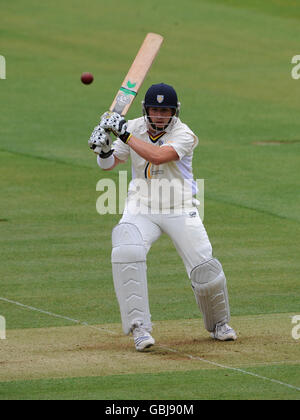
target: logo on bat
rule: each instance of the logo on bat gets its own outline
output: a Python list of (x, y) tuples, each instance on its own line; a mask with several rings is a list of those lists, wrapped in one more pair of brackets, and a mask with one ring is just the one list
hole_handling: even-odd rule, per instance
[(129, 80), (127, 83), (127, 86), (129, 89), (133, 89), (136, 85), (136, 83), (131, 83)]

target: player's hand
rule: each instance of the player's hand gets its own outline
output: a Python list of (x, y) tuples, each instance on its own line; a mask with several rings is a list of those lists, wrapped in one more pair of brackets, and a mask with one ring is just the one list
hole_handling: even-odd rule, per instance
[(99, 125), (94, 128), (94, 129), (90, 138), (88, 142), (89, 148), (95, 152), (93, 153), (99, 154), (100, 156), (108, 153), (111, 152), (112, 139), (109, 133), (103, 128)]
[(115, 112), (107, 112), (101, 116), (100, 127), (106, 130), (110, 130), (118, 137), (123, 141), (126, 143), (130, 135), (127, 130), (127, 122), (124, 117)]

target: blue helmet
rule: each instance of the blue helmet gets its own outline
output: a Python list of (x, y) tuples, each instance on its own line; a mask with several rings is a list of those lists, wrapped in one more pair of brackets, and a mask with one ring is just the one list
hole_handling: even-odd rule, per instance
[(176, 110), (178, 107), (178, 99), (177, 94), (175, 90), (172, 86), (162, 83), (158, 84), (155, 84), (150, 87), (146, 93), (144, 103), (144, 107), (160, 107), (171, 108)]
[(165, 128), (169, 127), (171, 122), (175, 122), (176, 118), (179, 114), (180, 104), (178, 100), (177, 94), (175, 90), (172, 86), (162, 83), (158, 84), (155, 84), (150, 87), (146, 93), (144, 101), (142, 102), (143, 106), (143, 113), (149, 123), (151, 124), (152, 128), (155, 128), (148, 114), (148, 108), (151, 107), (169, 108), (174, 110), (173, 115), (168, 123)]

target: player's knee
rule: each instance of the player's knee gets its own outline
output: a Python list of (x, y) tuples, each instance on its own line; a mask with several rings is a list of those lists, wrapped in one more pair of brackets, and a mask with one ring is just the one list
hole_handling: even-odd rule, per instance
[(120, 223), (113, 229), (112, 236), (112, 263), (133, 263), (146, 261), (146, 250), (142, 236), (138, 228), (134, 224), (128, 223)]
[(202, 244), (201, 248), (199, 246), (195, 249), (193, 251), (192, 256), (190, 252), (188, 255), (188, 258), (184, 260), (186, 268), (189, 278), (191, 278), (192, 272), (198, 267), (202, 267), (209, 261), (213, 259), (212, 247), (209, 241), (206, 242), (208, 243)]
[(221, 263), (215, 258), (210, 258), (205, 260), (200, 264), (193, 268), (191, 272), (191, 277), (192, 283), (202, 284), (209, 283), (219, 280), (224, 277), (223, 269)]

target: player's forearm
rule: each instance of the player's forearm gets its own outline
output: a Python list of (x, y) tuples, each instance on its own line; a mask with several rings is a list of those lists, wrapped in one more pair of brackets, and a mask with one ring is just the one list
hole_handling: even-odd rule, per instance
[(174, 149), (170, 147), (169, 148), (165, 147), (160, 147), (150, 144), (146, 143), (143, 141), (131, 135), (127, 143), (137, 154), (149, 162), (155, 165), (159, 165), (173, 160), (177, 160), (178, 156)]
[(124, 117), (115, 112), (106, 112), (102, 117), (100, 124), (100, 129), (104, 130), (105, 132), (109, 131), (113, 131), (119, 138), (122, 141), (135, 151), (137, 154), (149, 162), (155, 165), (159, 165), (165, 163), (178, 160), (179, 156), (176, 151), (172, 146), (167, 145), (163, 147), (157, 147), (157, 145), (153, 145), (141, 140), (134, 136), (127, 130), (128, 124)]
[(142, 157), (146, 160), (154, 164), (158, 161), (159, 157), (159, 147), (155, 146), (151, 144), (148, 144), (141, 140), (133, 136), (131, 136), (128, 141), (127, 143), (138, 155)]

